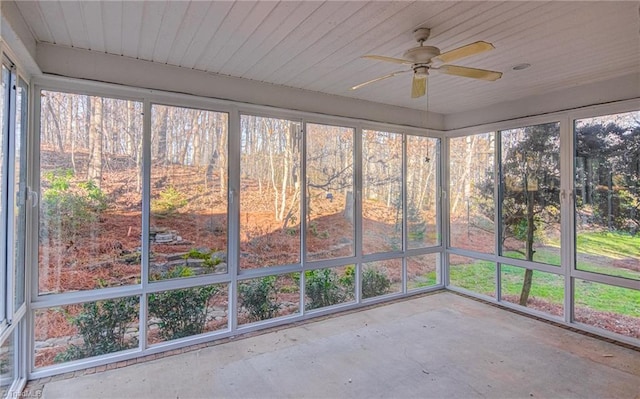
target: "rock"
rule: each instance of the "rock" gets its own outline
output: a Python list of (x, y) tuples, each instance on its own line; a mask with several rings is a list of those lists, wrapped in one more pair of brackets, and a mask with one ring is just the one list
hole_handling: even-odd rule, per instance
[(214, 311), (210, 313), (211, 317), (216, 318), (222, 318), (226, 317), (226, 311)]
[(211, 254), (211, 259), (215, 260), (216, 259), (220, 259), (221, 261), (226, 263), (227, 261), (227, 255), (225, 251), (217, 251)]
[(204, 259), (199, 259), (187, 258), (186, 261), (187, 266), (194, 267), (200, 267), (204, 263)]
[(177, 253), (167, 254), (166, 253), (165, 258), (169, 261), (183, 260), (186, 258), (184, 258), (187, 253), (185, 252), (181, 252)]
[(193, 242), (186, 240), (183, 239), (182, 241), (178, 241), (174, 240), (174, 241), (168, 243), (168, 245), (176, 245), (185, 246), (189, 246), (193, 245)]
[(176, 236), (172, 233), (159, 233), (155, 235), (155, 239), (154, 239), (156, 243), (165, 243), (172, 242)]
[(214, 273), (226, 273), (228, 269), (227, 264), (228, 263), (221, 263), (217, 265), (216, 264), (214, 271)]
[(36, 341), (34, 347), (36, 351), (41, 349), (48, 348), (53, 346), (52, 343), (51, 343), (47, 341)]

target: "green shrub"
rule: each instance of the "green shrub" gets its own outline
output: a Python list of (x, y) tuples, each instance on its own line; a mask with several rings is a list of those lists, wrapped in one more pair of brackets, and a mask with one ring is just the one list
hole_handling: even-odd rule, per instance
[(218, 265), (223, 261), (219, 257), (213, 258), (211, 256), (213, 251), (200, 251), (196, 249), (192, 249), (182, 257), (186, 260), (191, 259), (201, 259), (205, 261), (201, 264), (205, 267), (211, 269)]
[(306, 305), (306, 309), (315, 309), (333, 305), (343, 302), (347, 298), (347, 294), (341, 282), (340, 278), (334, 269), (324, 269), (310, 270), (305, 272), (305, 294), (310, 300)]
[(239, 285), (239, 299), (241, 304), (249, 313), (250, 320), (256, 321), (269, 319), (275, 317), (279, 309), (279, 305), (277, 302), (276, 276), (268, 276), (261, 278), (252, 280), (248, 282)]
[(340, 282), (345, 288), (345, 290), (348, 294), (351, 299), (354, 295), (355, 281), (355, 265), (348, 265), (345, 269), (344, 273), (342, 277), (340, 277)]
[(159, 192), (159, 198), (151, 200), (151, 213), (157, 217), (168, 217), (173, 215), (181, 208), (187, 205), (187, 201), (183, 193), (180, 192), (172, 186), (170, 186)]
[(185, 259), (202, 259), (207, 260), (205, 259), (210, 259), (211, 255), (211, 251), (202, 251), (202, 252), (197, 249), (191, 249), (182, 257)]
[(384, 272), (374, 268), (368, 268), (363, 271), (362, 280), (362, 294), (363, 298), (370, 298), (382, 295), (388, 293), (391, 286), (391, 282)]
[[(207, 304), (210, 298), (218, 292), (218, 288), (213, 285), (167, 291), (150, 294), (148, 302), (149, 314), (158, 319), (159, 334), (165, 340), (170, 340), (199, 334), (203, 332), (207, 319)], [(168, 279), (193, 276), (193, 272), (189, 267), (179, 266), (159, 276), (159, 279)]]
[(82, 304), (82, 312), (70, 319), (71, 324), (76, 327), (83, 339), (82, 345), (71, 345), (63, 352), (56, 355), (54, 362), (62, 362), (86, 358), (128, 349), (137, 346), (137, 338), (127, 338), (125, 334), (128, 325), (136, 320), (138, 313), (138, 297), (127, 297), (117, 299), (86, 303)]
[(43, 221), (50, 226), (54, 227), (62, 236), (71, 237), (77, 235), (82, 228), (96, 222), (99, 218), (100, 213), (106, 209), (108, 200), (105, 194), (93, 181), (77, 182), (73, 180), (73, 171), (68, 169), (49, 171), (43, 174), (43, 186), (47, 187), (43, 190)]

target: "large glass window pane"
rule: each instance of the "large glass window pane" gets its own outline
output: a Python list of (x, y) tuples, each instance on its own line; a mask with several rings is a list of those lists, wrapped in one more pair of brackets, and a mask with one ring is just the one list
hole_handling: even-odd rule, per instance
[(246, 269), (300, 263), (300, 221), (301, 217), (300, 192), (300, 142), (301, 126), (299, 122), (280, 119), (243, 115), (241, 119), (241, 154), (240, 225), (240, 269)]
[[(524, 280), (527, 278), (526, 269), (519, 267), (507, 265), (501, 265), (501, 300), (528, 307), (554, 316), (563, 317), (564, 301), (564, 277), (560, 275), (534, 270), (531, 275), (532, 283), (527, 285)], [(524, 291), (523, 288), (529, 287), (529, 291)]]
[(238, 324), (243, 324), (276, 318), (299, 313), (300, 309), (300, 273), (291, 273), (289, 274), (274, 276), (268, 276), (241, 281), (238, 285)]
[(494, 170), (495, 162), (495, 133), (485, 133), (465, 137), (453, 138), (449, 140), (450, 168), (450, 236), (451, 246), (486, 253), (495, 253), (495, 200), (494, 196), (495, 174)]
[(450, 254), (449, 260), (450, 285), (458, 287), (484, 295), (495, 297), (496, 265), (494, 262), (470, 258), (458, 255)]
[(306, 238), (307, 260), (318, 260), (350, 256), (354, 256), (355, 228), (354, 230), (353, 161), (354, 129), (341, 127), (315, 124), (306, 124), (306, 135), (307, 215), (308, 220)]
[(224, 329), (228, 328), (228, 284), (215, 284), (148, 294), (148, 343), (153, 344), (166, 341)]
[(227, 272), (227, 157), (228, 115), (224, 113), (154, 104), (152, 108), (151, 150), (152, 148), (150, 224), (151, 257), (149, 275), (152, 281), (206, 274)]
[(441, 283), (441, 269), (440, 258), (441, 256), (438, 252), (433, 254), (429, 254), (407, 257), (407, 287), (409, 291), (436, 285)]
[(409, 249), (426, 247), (440, 244), (440, 234), (437, 223), (438, 189), (438, 169), (440, 164), (439, 149), (439, 139), (433, 138), (408, 135), (407, 140), (407, 175), (406, 179), (407, 201), (407, 244)]
[(13, 232), (13, 240), (12, 244), (14, 250), (13, 261), (15, 285), (14, 288), (14, 310), (16, 310), (25, 302), (25, 266), (24, 261), (25, 249), (26, 225), (25, 204), (27, 196), (26, 179), (26, 152), (28, 88), (25, 82), (20, 80), (16, 90), (16, 97), (15, 124), (13, 143), (14, 158), (13, 162), (14, 168), (13, 172), (14, 178), (14, 199), (13, 203), (14, 207), (13, 222), (10, 228)]
[(363, 192), (362, 201), (362, 229), (363, 253), (368, 254), (402, 250), (402, 225), (403, 215), (402, 192), (402, 134), (368, 130), (363, 130), (362, 155)]
[(346, 265), (348, 266), (310, 270), (304, 272), (305, 284), (305, 309), (311, 310), (353, 301), (355, 297), (355, 265)]
[(140, 273), (141, 222), (141, 203), (142, 189), (141, 174), (142, 152), (142, 103), (138, 102), (101, 97), (46, 91), (41, 92), (40, 158), (41, 170), (39, 264), (39, 293), (44, 294), (134, 284), (139, 283)]
[(0, 346), (0, 397), (5, 398), (9, 390), (16, 379), (15, 360), (15, 330), (6, 337), (4, 342)]
[(640, 291), (631, 289), (577, 279), (574, 282), (574, 294), (575, 298), (574, 313), (575, 321), (596, 327), (633, 338), (640, 339)]
[(139, 297), (133, 296), (44, 309), (35, 310), (35, 367), (42, 367), (58, 363), (88, 358), (138, 347), (139, 325), (138, 321), (139, 307)]
[(501, 252), (503, 256), (560, 266), (560, 186), (559, 123), (549, 123), (508, 130), (501, 132), (502, 157), (501, 162), (501, 191), (502, 195), (501, 210)]
[(361, 290), (363, 300), (391, 293), (402, 292), (402, 259), (389, 259), (379, 261), (367, 262), (362, 265)]
[(576, 265), (577, 269), (632, 279), (640, 280), (640, 206), (640, 111), (585, 119), (575, 121), (575, 174)]

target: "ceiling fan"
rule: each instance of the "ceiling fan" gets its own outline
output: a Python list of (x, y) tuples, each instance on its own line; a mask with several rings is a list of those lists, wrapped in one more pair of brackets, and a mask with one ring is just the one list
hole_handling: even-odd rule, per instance
[(430, 35), (430, 28), (419, 28), (414, 31), (414, 36), (420, 45), (407, 50), (401, 58), (397, 58), (375, 55), (364, 55), (362, 58), (408, 65), (411, 69), (398, 71), (353, 86), (350, 90), (356, 90), (367, 85), (408, 72), (413, 72), (413, 78), (411, 94), (412, 99), (426, 95), (427, 77), (430, 71), (435, 71), (446, 74), (490, 81), (495, 81), (501, 77), (503, 73), (494, 71), (447, 64), (447, 63), (494, 49), (493, 44), (483, 41), (478, 41), (443, 53), (436, 47), (423, 45)]

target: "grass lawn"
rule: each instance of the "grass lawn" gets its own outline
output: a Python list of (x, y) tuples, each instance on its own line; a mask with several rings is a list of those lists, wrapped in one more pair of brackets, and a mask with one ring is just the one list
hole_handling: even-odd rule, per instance
[[(576, 305), (588, 307), (594, 310), (617, 313), (633, 317), (640, 317), (640, 291), (580, 280), (577, 280), (575, 288), (576, 292)], [(450, 268), (450, 284), (479, 293), (493, 296), (495, 291), (495, 265), (491, 262), (479, 260), (474, 263), (455, 265)], [(553, 303), (562, 304), (564, 297), (564, 276), (534, 270), (530, 296)], [(520, 267), (506, 265), (502, 265), (502, 292), (506, 295), (520, 295), (525, 269)]]
[(633, 236), (625, 233), (607, 232), (591, 232), (587, 233), (577, 233), (577, 253), (602, 256), (614, 259), (635, 258), (640, 258), (640, 235)]
[[(578, 269), (603, 274), (622, 277), (634, 280), (640, 280), (640, 271), (612, 266), (613, 262), (622, 259), (640, 259), (640, 235), (634, 237), (628, 234), (605, 232), (579, 233), (577, 240)], [(587, 307), (597, 311), (612, 312), (633, 317), (640, 317), (640, 291), (580, 280), (576, 280), (575, 286), (576, 296), (575, 305)], [(492, 296), (495, 292), (495, 263), (488, 261), (470, 259), (468, 264), (451, 265), (450, 274), (451, 284), (476, 292)], [(564, 276), (538, 271), (534, 271), (530, 296), (552, 303), (562, 304), (564, 296)], [(504, 295), (520, 295), (525, 269), (517, 266), (502, 265), (502, 291)], [(553, 265), (560, 265), (559, 251), (555, 248), (540, 248), (535, 255), (535, 261)], [(508, 257), (523, 259), (522, 254), (511, 252), (504, 255)]]

